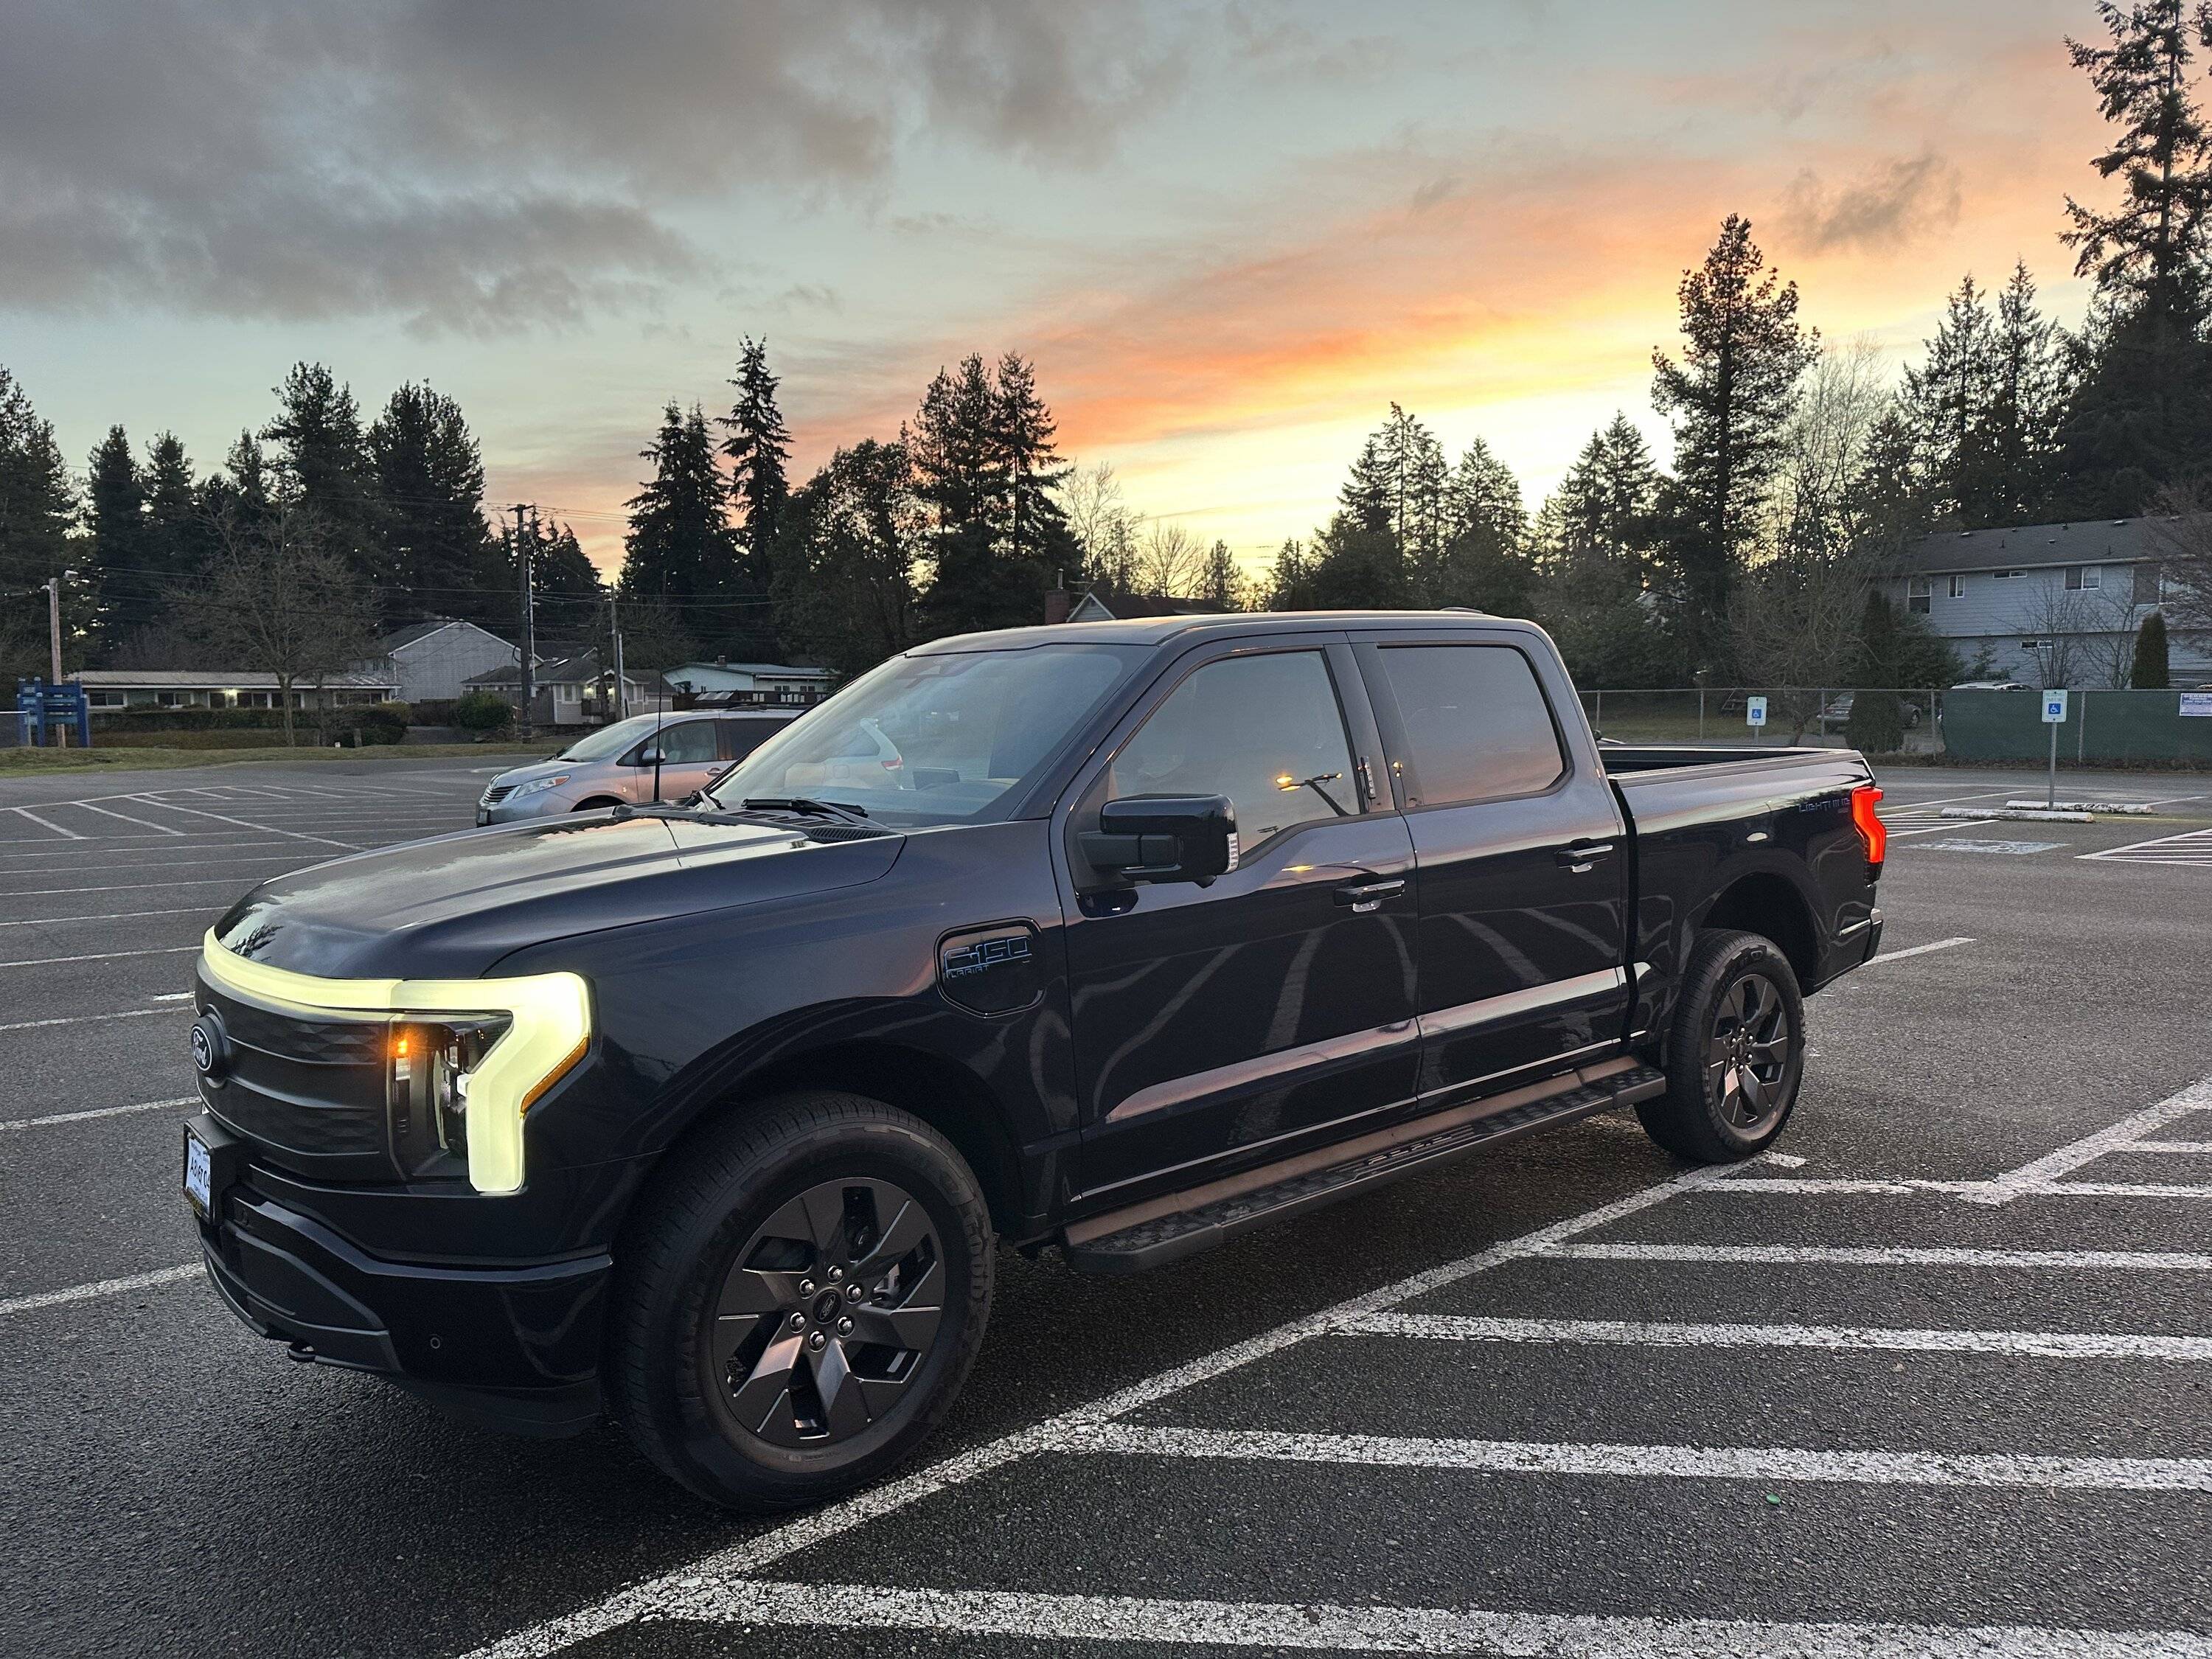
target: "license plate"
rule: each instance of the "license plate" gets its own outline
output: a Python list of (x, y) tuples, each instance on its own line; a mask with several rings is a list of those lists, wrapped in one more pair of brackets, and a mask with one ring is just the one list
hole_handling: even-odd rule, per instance
[(486, 809), (479, 808), (476, 814), (475, 821), (477, 827), (483, 827), (488, 824), (489, 821), (489, 811)]
[(184, 1163), (182, 1185), (185, 1194), (204, 1217), (212, 1212), (213, 1158), (211, 1149), (187, 1125), (184, 1137)]

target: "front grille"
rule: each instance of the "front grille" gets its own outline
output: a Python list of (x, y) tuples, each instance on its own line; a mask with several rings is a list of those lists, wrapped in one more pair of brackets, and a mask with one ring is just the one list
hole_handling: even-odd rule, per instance
[(398, 1177), (390, 1144), (386, 1095), (387, 1021), (378, 1018), (314, 1017), (276, 1012), (217, 991), (203, 977), (198, 981), (197, 1007), (221, 1021), (228, 1041), (228, 1065), (220, 1083), (202, 1082), (202, 1097), (211, 1116), (254, 1145), (257, 1159), (297, 1175), (337, 1180), (392, 1180)]
[(480, 805), (488, 807), (496, 804), (512, 793), (514, 786), (494, 783), (486, 788), (480, 800)]

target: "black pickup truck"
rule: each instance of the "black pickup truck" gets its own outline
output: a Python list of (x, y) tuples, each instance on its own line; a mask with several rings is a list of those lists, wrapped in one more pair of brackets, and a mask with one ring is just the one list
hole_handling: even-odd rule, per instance
[(1795, 1103), (1805, 1050), (1801, 1000), (1875, 952), (1885, 836), (1868, 767), (1850, 750), (1644, 749), (1597, 742), (1547, 636), (1530, 624), (1450, 612), (1218, 616), (1020, 629), (924, 645), (860, 678), (683, 805), (615, 808), (452, 835), (343, 859), (267, 883), (232, 908), (204, 941), (191, 1036), (206, 1111), (186, 1127), (185, 1179), (214, 1285), (237, 1315), (300, 1358), (376, 1372), (479, 1420), (549, 1434), (617, 1418), (662, 1469), (708, 1498), (756, 1509), (806, 1503), (873, 1477), (904, 1456), (946, 1412), (982, 1337), (999, 1240), (1103, 1273), (1150, 1267), (1508, 1137), (1628, 1105), (1662, 1146), (1691, 1160), (1739, 1160), (1772, 1142)]

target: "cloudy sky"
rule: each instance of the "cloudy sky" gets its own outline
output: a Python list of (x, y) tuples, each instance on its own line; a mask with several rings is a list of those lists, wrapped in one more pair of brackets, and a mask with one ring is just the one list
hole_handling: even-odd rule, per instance
[(1071, 455), (1113, 461), (1138, 507), (1226, 538), (1252, 562), (1323, 518), (1358, 439), (1398, 399), (1455, 447), (1482, 434), (1540, 497), (1592, 428), (1622, 407), (1666, 447), (1647, 404), (1651, 348), (1672, 343), (1674, 286), (1729, 210), (1743, 210), (1826, 335), (1911, 351), (1963, 270), (1995, 283), (2022, 256), (2069, 321), (2083, 301), (2057, 237), (2064, 192), (2088, 193), (2100, 125), (2062, 38), (2096, 27), (2087, 0), (1222, 0), (1188, 5), (1018, 0), (10, 0), (0, 70), (0, 350), (79, 464), (110, 422), (178, 432), (204, 464), (270, 409), (270, 390), (296, 358), (327, 361), (371, 410), (400, 381), (423, 378), (460, 399), (483, 442), (494, 498), (557, 505), (604, 562), (614, 561), (641, 443), (667, 398), (718, 405), (739, 337), (766, 335), (805, 465), (839, 444), (891, 433), (936, 367), (971, 349), (1031, 356)]

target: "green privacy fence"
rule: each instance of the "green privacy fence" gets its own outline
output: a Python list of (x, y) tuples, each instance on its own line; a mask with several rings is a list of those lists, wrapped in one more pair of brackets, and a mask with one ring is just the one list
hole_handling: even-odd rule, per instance
[[(2079, 763), (2212, 764), (2212, 694), (2162, 690), (2075, 690), (2069, 692), (2067, 720), (2058, 729), (2058, 751), (2061, 760)], [(2035, 691), (1954, 690), (1942, 694), (1940, 716), (1944, 750), (1959, 760), (2042, 762), (2049, 754), (2050, 732), (2040, 719), (2040, 694)], [(2200, 709), (2202, 714), (2186, 714), (2184, 708)]]

